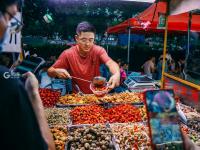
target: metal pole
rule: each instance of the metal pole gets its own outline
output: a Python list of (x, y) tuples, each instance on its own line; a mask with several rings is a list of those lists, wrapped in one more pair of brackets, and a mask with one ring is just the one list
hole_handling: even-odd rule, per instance
[(130, 42), (131, 32), (131, 28), (129, 26), (128, 31), (128, 47), (127, 58), (127, 62), (129, 65), (130, 59)]
[[(185, 63), (184, 70), (186, 69), (187, 69), (187, 61), (189, 56), (190, 50), (190, 34), (191, 24), (192, 14), (193, 13), (189, 12), (188, 26), (188, 33), (187, 46), (187, 51), (185, 55), (186, 56), (185, 61)], [(184, 72), (184, 79), (187, 79), (187, 73), (186, 75), (185, 70)]]
[(161, 89), (165, 88), (164, 87), (164, 76), (166, 61), (165, 62), (166, 58), (165, 60), (166, 57), (167, 46), (167, 42), (168, 28), (168, 20), (169, 8), (169, 4), (167, 1), (167, 5), (166, 18), (166, 24), (164, 36), (164, 41), (163, 56), (162, 71), (161, 85)]
[(189, 16), (188, 25), (188, 35), (187, 48), (186, 59), (188, 57), (190, 50), (190, 36), (191, 22), (192, 16), (191, 12), (189, 12)]

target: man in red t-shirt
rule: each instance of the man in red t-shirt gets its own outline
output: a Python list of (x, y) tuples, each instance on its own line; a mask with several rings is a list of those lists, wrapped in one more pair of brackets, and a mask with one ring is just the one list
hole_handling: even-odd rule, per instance
[(95, 36), (95, 28), (89, 23), (84, 21), (80, 23), (77, 27), (76, 32), (77, 35), (75, 37), (77, 44), (69, 49), (65, 50), (59, 57), (57, 61), (48, 69), (48, 74), (50, 77), (67, 78), (72, 78), (73, 90), (74, 92), (78, 90), (73, 86), (76, 84), (80, 87), (80, 89), (83, 93), (88, 94), (92, 93), (92, 92), (89, 87), (90, 83), (85, 81), (74, 78), (72, 77), (76, 77), (91, 81), (92, 81), (95, 76), (99, 76), (100, 72), (99, 68), (101, 64), (106, 64), (106, 65), (109, 69), (112, 75), (109, 80), (109, 88), (112, 89), (117, 86), (119, 86), (120, 80), (120, 74), (119, 67), (107, 54), (104, 48), (101, 47), (94, 44)]

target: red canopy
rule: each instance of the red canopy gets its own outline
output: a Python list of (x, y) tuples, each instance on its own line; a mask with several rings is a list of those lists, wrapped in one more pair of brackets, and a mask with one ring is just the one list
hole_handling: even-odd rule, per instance
[[(107, 30), (108, 33), (125, 33), (129, 30), (126, 29), (130, 27), (132, 32), (162, 32), (165, 30), (161, 29), (157, 29), (158, 22), (159, 18), (159, 13), (165, 13), (166, 11), (166, 2), (160, 2), (152, 4), (149, 8), (148, 8), (137, 16), (133, 18), (131, 18), (115, 26), (111, 27), (110, 26)], [(171, 31), (187, 31), (188, 29), (188, 27), (189, 13), (182, 13), (182, 14), (171, 16), (168, 17), (168, 30)], [(200, 32), (200, 15), (194, 15), (193, 13), (191, 21), (192, 22), (191, 27), (191, 31)]]

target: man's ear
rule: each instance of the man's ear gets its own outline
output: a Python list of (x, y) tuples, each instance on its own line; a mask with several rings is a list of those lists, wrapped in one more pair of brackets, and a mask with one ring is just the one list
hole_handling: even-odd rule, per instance
[(75, 40), (78, 41), (78, 37), (79, 39), (78, 35), (75, 35)]

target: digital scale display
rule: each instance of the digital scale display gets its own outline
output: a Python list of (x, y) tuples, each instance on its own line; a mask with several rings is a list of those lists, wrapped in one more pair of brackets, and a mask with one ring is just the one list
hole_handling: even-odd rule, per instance
[(138, 83), (150, 83), (154, 81), (154, 80), (151, 79), (146, 76), (141, 76), (139, 77), (130, 77), (130, 78)]
[(129, 90), (138, 89), (142, 90), (147, 89), (153, 89), (155, 88), (155, 84), (153, 79), (151, 79), (146, 76), (136, 76), (132, 77), (134, 76), (129, 76), (124, 82), (124, 83), (128, 88)]

